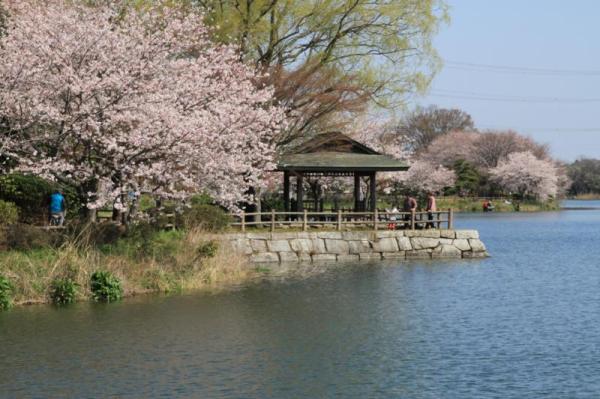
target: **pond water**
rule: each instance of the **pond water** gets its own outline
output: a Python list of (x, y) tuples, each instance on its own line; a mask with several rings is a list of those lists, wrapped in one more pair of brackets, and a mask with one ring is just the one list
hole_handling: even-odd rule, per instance
[(486, 260), (378, 263), (330, 267), (319, 276), (270, 280), (227, 293), (182, 296), (137, 298), (110, 305), (82, 304), (60, 309), (48, 306), (24, 307), (0, 314), (0, 397), (139, 398), (143, 397), (246, 398), (544, 398), (594, 398), (600, 389), (600, 210), (571, 210), (559, 212), (537, 213), (460, 215), (456, 227), (478, 229), (492, 256)]

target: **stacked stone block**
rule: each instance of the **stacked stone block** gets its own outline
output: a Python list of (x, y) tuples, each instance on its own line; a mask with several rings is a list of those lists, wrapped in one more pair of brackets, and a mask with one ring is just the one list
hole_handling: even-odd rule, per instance
[(253, 263), (288, 262), (315, 262), (395, 259), (440, 259), (481, 258), (489, 256), (483, 243), (479, 238), (478, 232), (474, 230), (407, 230), (399, 231), (298, 232), (248, 233), (225, 234), (221, 237), (237, 252), (249, 256)]

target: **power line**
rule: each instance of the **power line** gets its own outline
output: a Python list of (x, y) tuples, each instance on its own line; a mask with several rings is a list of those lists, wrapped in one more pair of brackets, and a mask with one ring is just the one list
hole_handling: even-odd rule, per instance
[(596, 128), (591, 128), (561, 127), (557, 128), (553, 127), (514, 127), (516, 126), (508, 127), (499, 127), (496, 125), (482, 125), (478, 124), (478, 128), (489, 130), (507, 130), (532, 131), (557, 132), (558, 133), (565, 132), (563, 133), (576, 132), (600, 132), (600, 127)]
[(510, 102), (539, 103), (570, 103), (574, 104), (591, 103), (596, 103), (600, 102), (600, 98), (570, 98), (548, 97), (522, 96), (509, 95), (491, 94), (486, 94), (464, 91), (459, 91), (443, 89), (432, 89), (429, 94), (430, 96), (446, 98), (462, 99), (487, 101)]
[(583, 70), (561, 69), (553, 69), (533, 67), (511, 66), (504, 65), (482, 64), (475, 63), (445, 60), (445, 66), (452, 69), (484, 72), (507, 73), (517, 74), (538, 75), (563, 76), (600, 76), (600, 70)]

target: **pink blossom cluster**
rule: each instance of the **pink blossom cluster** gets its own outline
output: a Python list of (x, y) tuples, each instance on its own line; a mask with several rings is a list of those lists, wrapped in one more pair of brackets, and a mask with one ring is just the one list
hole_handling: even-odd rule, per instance
[(490, 173), (491, 179), (507, 191), (521, 195), (531, 195), (543, 200), (556, 196), (559, 188), (559, 174), (555, 165), (552, 161), (538, 159), (530, 151), (511, 153), (494, 168), (490, 169)]
[(394, 175), (393, 181), (401, 184), (414, 192), (441, 192), (444, 188), (453, 186), (456, 180), (456, 176), (455, 172), (440, 165), (435, 165), (426, 161), (420, 160), (415, 160), (410, 166), (407, 172)]
[(284, 110), (273, 103), (273, 89), (256, 87), (257, 72), (241, 63), (235, 48), (211, 44), (201, 15), (158, 6), (139, 12), (132, 8), (119, 13), (107, 6), (92, 7), (65, 1), (8, 0), (7, 5), (11, 14), (8, 36), (2, 39), (0, 50), (0, 113), (8, 122), (8, 128), (0, 134), (0, 154), (18, 160), (17, 170), (50, 178), (67, 179), (77, 184), (91, 183), (89, 207), (96, 208), (113, 201), (124, 191), (150, 191), (162, 196), (180, 197), (197, 192), (205, 192), (230, 208), (246, 197), (249, 188), (259, 185), (263, 171), (272, 169), (275, 150), (273, 138), (285, 125)]
[(350, 134), (354, 139), (378, 152), (389, 155), (398, 160), (409, 160), (413, 155), (411, 149), (411, 143), (409, 138), (405, 135), (395, 134), (393, 130), (394, 128), (394, 123), (390, 121), (386, 123), (379, 122), (369, 118), (364, 117), (358, 119), (350, 129)]

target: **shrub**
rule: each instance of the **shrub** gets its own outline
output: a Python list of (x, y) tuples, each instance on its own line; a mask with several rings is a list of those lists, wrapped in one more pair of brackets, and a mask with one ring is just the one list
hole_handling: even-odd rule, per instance
[(204, 242), (197, 248), (197, 252), (198, 258), (211, 258), (215, 256), (217, 252), (218, 248), (218, 245), (216, 241), (212, 241)]
[(78, 284), (70, 278), (64, 278), (60, 279), (57, 279), (52, 282), (50, 296), (53, 303), (59, 305), (65, 304), (69, 304), (75, 302), (78, 290)]
[(200, 228), (207, 231), (217, 232), (226, 229), (231, 221), (230, 217), (224, 210), (219, 207), (211, 205), (200, 204), (196, 205), (192, 205), (192, 207), (184, 212), (183, 219), (184, 226), (187, 228)]
[(6, 227), (5, 232), (5, 246), (10, 249), (19, 250), (28, 250), (47, 247), (57, 247), (64, 241), (64, 237), (60, 232), (44, 230), (34, 226), (23, 224), (14, 224)]
[(0, 226), (13, 224), (18, 221), (19, 214), (17, 206), (14, 203), (0, 200)]
[(121, 284), (119, 279), (111, 273), (107, 271), (97, 271), (92, 274), (90, 287), (92, 292), (92, 296), (94, 300), (104, 302), (113, 302), (121, 299), (123, 294)]
[(129, 227), (125, 236), (128, 243), (132, 244), (135, 249), (136, 255), (145, 256), (150, 256), (153, 252), (153, 239), (158, 229), (151, 224), (143, 222), (138, 224), (129, 226)]
[(13, 287), (9, 280), (4, 276), (0, 274), (0, 310), (7, 310), (12, 307), (12, 301)]

